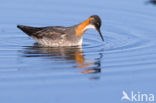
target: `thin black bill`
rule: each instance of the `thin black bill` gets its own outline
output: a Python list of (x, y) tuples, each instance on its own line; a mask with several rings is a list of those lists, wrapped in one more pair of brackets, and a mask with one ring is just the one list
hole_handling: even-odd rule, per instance
[(103, 42), (104, 40), (104, 39), (100, 30), (101, 29), (97, 29), (97, 30), (99, 33), (102, 40)]

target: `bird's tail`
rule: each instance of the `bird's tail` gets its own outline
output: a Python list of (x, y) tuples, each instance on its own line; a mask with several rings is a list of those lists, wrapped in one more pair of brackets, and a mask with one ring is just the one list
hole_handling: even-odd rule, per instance
[(30, 36), (34, 36), (35, 33), (41, 30), (42, 30), (42, 28), (34, 27), (21, 25), (17, 25), (17, 29), (18, 28), (24, 32), (25, 33), (29, 35)]

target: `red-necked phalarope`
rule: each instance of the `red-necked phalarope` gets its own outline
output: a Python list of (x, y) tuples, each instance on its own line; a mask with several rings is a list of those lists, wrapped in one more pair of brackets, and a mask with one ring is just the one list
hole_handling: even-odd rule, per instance
[(99, 33), (103, 41), (104, 41), (103, 37), (100, 30), (101, 24), (102, 23), (100, 17), (96, 15), (92, 15), (94, 16), (91, 16), (86, 20), (81, 23), (80, 24), (69, 27), (54, 26), (42, 27), (35, 27), (20, 25), (18, 25), (16, 26), (28, 35), (34, 39), (40, 44), (44, 46), (56, 47), (57, 46), (75, 46), (82, 45), (83, 35), (85, 31), (91, 28), (96, 29)]

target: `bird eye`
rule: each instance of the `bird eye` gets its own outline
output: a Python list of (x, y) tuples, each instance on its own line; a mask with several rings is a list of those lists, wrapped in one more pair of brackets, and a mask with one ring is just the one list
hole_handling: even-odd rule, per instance
[(100, 24), (98, 23), (95, 24), (98, 26), (100, 26)]

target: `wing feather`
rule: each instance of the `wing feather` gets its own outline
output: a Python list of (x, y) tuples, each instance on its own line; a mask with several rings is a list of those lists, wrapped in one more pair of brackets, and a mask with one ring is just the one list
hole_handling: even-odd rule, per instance
[(66, 30), (65, 27), (56, 26), (46, 27), (34, 27), (28, 26), (18, 25), (17, 27), (30, 36), (34, 38), (39, 38), (37, 39), (42, 38), (48, 38), (53, 39), (60, 38), (64, 35), (65, 35)]

